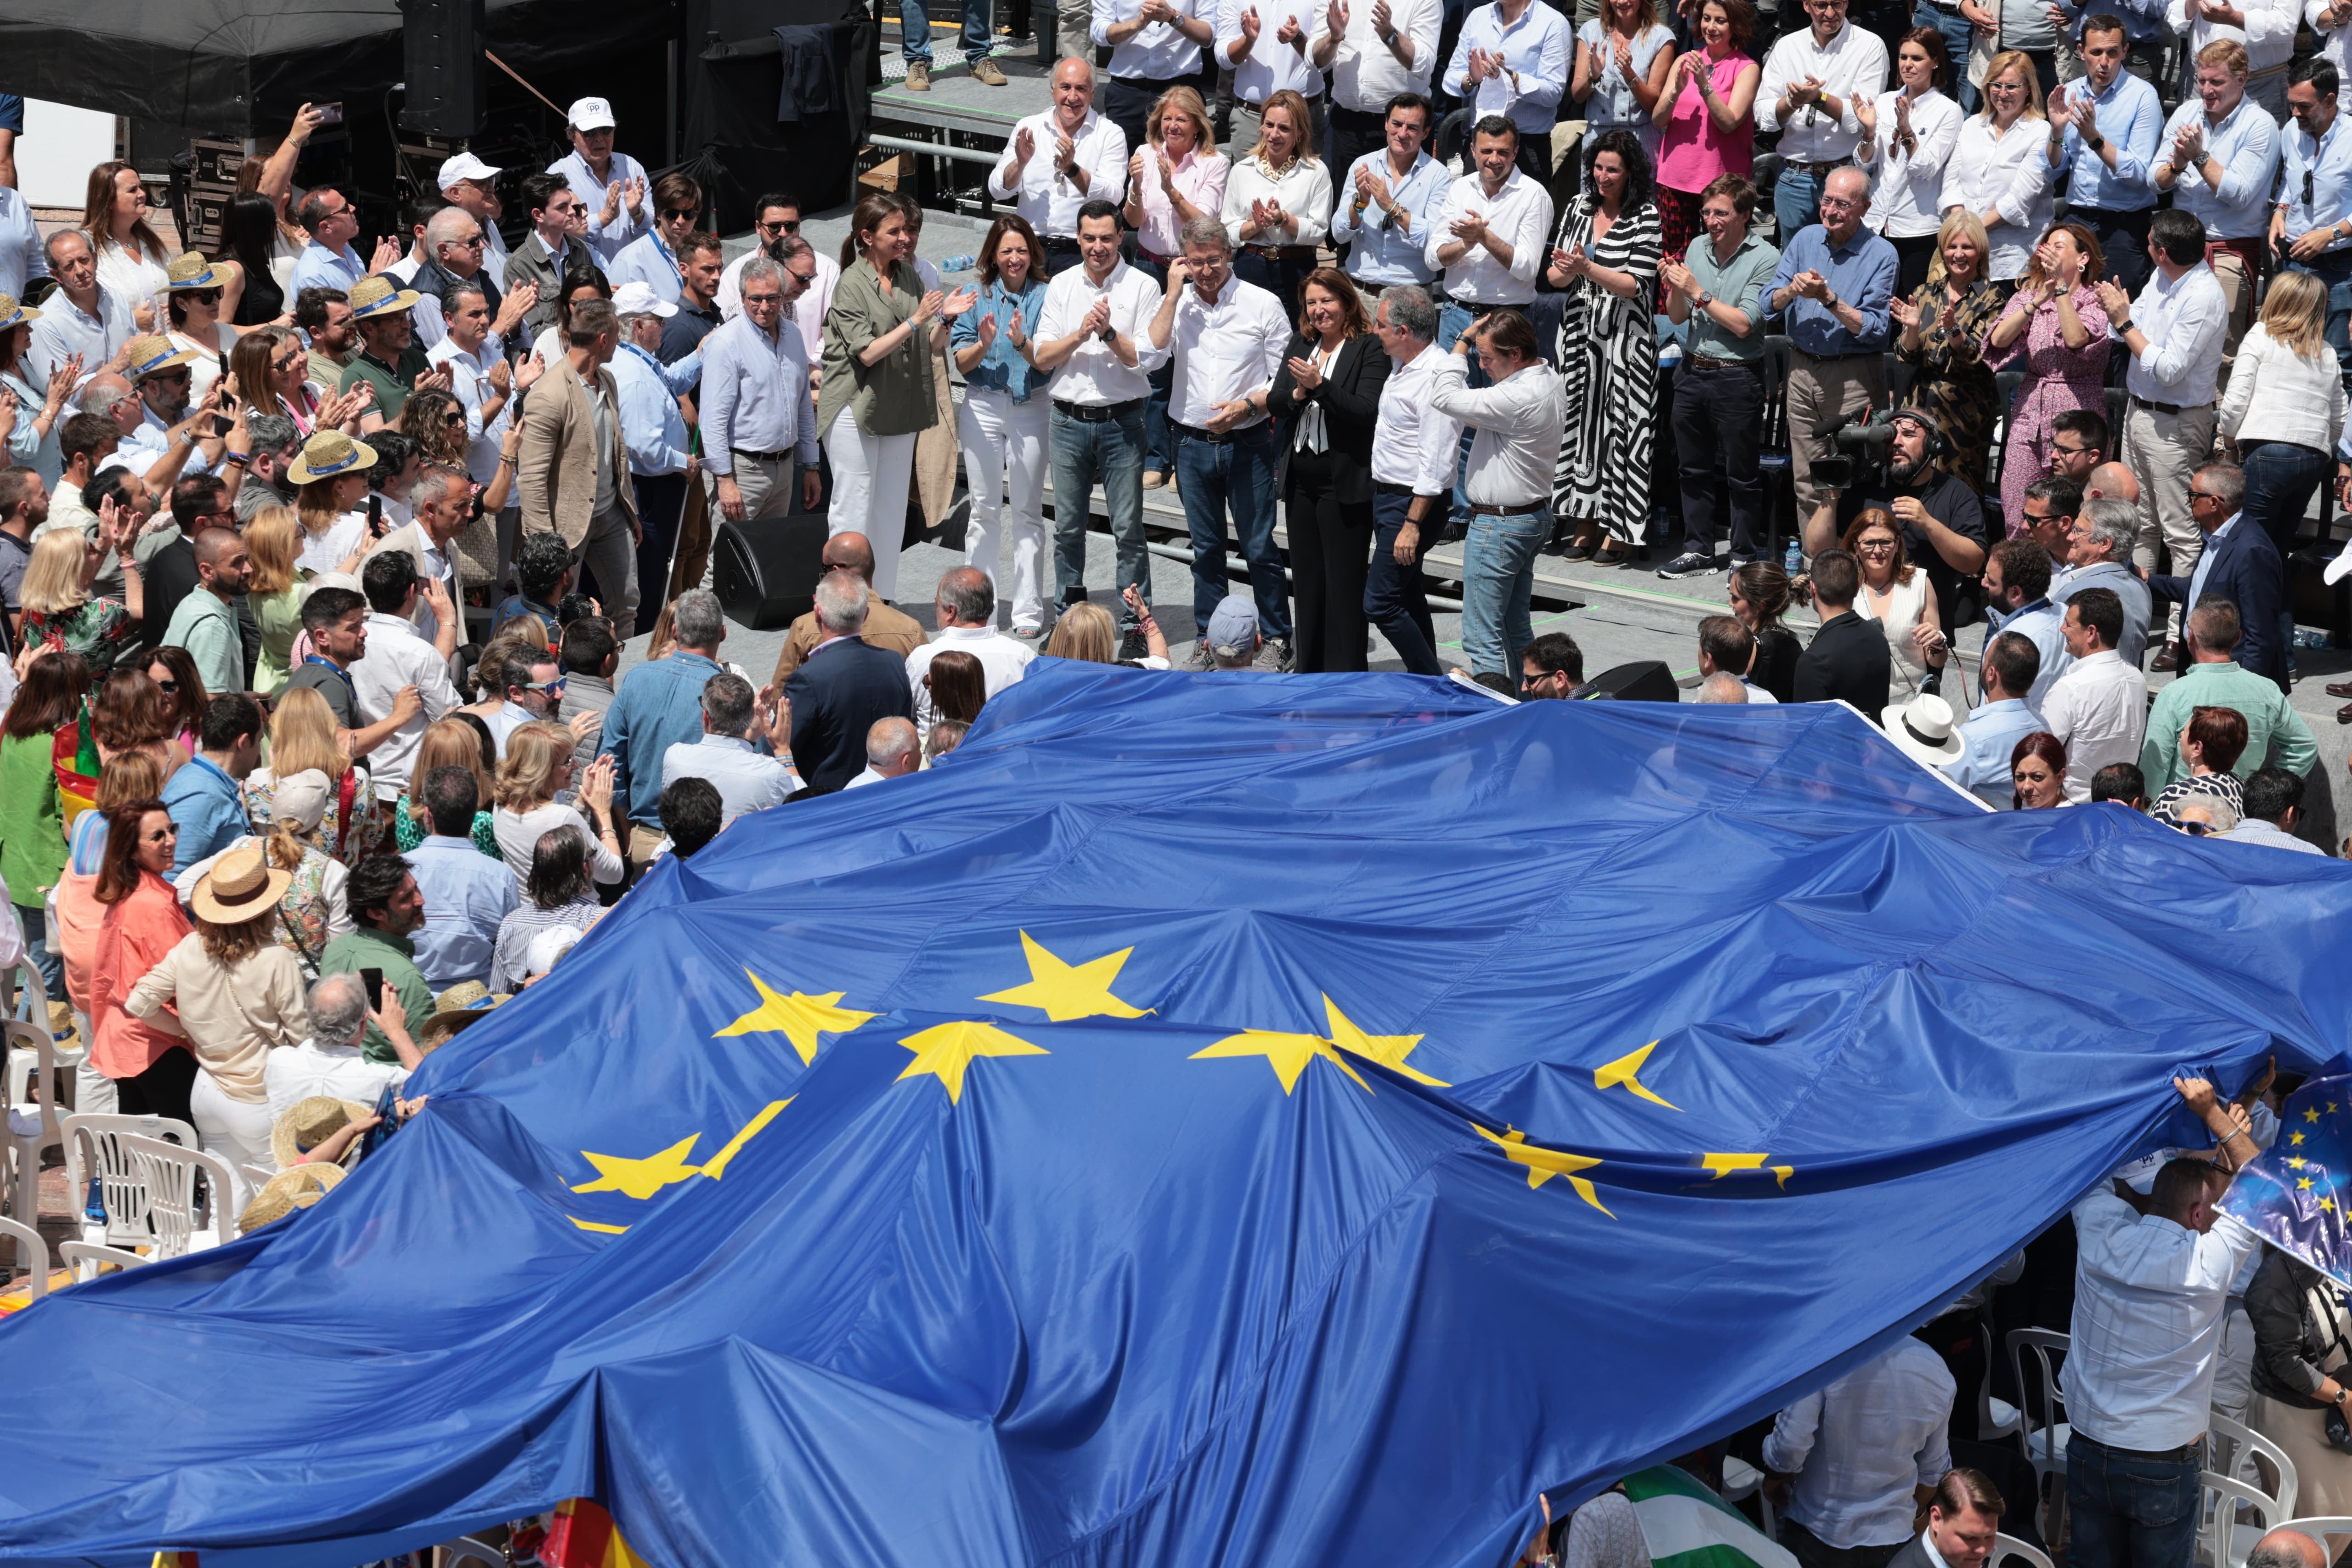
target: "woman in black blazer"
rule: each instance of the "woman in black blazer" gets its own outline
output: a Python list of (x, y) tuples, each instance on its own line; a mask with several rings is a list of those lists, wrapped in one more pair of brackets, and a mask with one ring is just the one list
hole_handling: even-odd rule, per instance
[(1381, 395), (1391, 365), (1351, 281), (1337, 268), (1320, 268), (1302, 282), (1300, 330), (1291, 340), (1268, 395), (1268, 409), (1286, 423), (1277, 488), (1285, 501), (1295, 606), (1295, 668), (1300, 672), (1364, 671), (1367, 667), (1368, 627), (1363, 604), (1374, 525), (1371, 451)]

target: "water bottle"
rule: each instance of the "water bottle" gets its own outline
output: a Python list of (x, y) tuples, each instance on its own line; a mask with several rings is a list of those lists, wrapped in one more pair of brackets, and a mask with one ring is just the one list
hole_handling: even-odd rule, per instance
[(1803, 556), (1800, 541), (1793, 536), (1788, 542), (1784, 554), (1783, 567), (1786, 574), (1792, 578), (1800, 574), (1803, 568)]
[(93, 1175), (88, 1182), (85, 1205), (83, 1215), (86, 1222), (102, 1226), (107, 1218), (102, 1195), (101, 1178)]
[(969, 254), (960, 254), (946, 258), (940, 264), (940, 268), (943, 275), (953, 274), (975, 270), (977, 266), (977, 258)]
[(2331, 647), (2332, 638), (2326, 629), (2299, 626), (2294, 627), (2293, 641), (2294, 647), (2299, 649), (2326, 649)]

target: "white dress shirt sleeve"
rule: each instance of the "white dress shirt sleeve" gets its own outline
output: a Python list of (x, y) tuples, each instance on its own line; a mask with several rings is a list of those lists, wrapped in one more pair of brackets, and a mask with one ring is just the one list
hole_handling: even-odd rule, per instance
[(820, 461), (819, 434), (816, 423), (814, 386), (804, 361), (798, 355), (792, 355), (801, 371), (796, 379), (797, 398), (799, 406), (796, 416), (796, 460), (802, 468), (814, 468)]
[(1422, 407), (1419, 428), (1419, 474), (1412, 485), (1416, 495), (1445, 496), (1453, 488), (1459, 460), (1463, 422), (1429, 405)]
[(1785, 35), (1769, 52), (1763, 63), (1758, 92), (1753, 106), (1753, 115), (1758, 131), (1769, 132), (1781, 129), (1776, 107), (1791, 81), (1803, 73), (1794, 71), (1790, 63), (1794, 53), (1793, 41), (1806, 35), (1796, 33)]
[[(2042, 152), (2045, 138), (2038, 132), (2028, 138), (2027, 154), (2012, 163), (2005, 177), (1996, 170), (1995, 184), (1999, 192), (1990, 205), (2010, 226), (2025, 226), (2034, 216), (2034, 206), (2046, 187), (2052, 171)], [(2025, 136), (2030, 127), (2021, 120), (2010, 130), (2009, 136)]]
[[(1139, 268), (1130, 268), (1113, 293), (1113, 326), (1119, 334), (1129, 338), (1137, 353), (1136, 372), (1149, 374), (1168, 363), (1173, 351), (1173, 333), (1169, 346), (1154, 348), (1149, 328), (1163, 300), (1163, 290), (1160, 285)], [(1062, 331), (1075, 330), (1076, 319)], [(1042, 321), (1038, 336), (1045, 335)]]
[(2179, 385), (2196, 365), (2204, 346), (2225, 331), (2227, 324), (2227, 300), (2216, 280), (2210, 287), (2186, 291), (2159, 341), (2151, 342), (2137, 360), (2140, 368), (2160, 385)]
[[(1406, 68), (1426, 84), (1435, 68), (1436, 56), (1441, 37), (1444, 8), (1439, 0), (1421, 0), (1421, 4), (1406, 31), (1412, 51), (1412, 63)], [(1371, 41), (1372, 47), (1387, 48), (1375, 36)]]
[(1328, 176), (1318, 162), (1316, 165), (1298, 164), (1306, 177), (1286, 181), (1284, 209), (1297, 218), (1297, 231), (1287, 243), (1318, 247), (1328, 236), (1335, 193)]
[(1533, 19), (1545, 25), (1546, 29), (1539, 51), (1538, 68), (1533, 80), (1524, 72), (1517, 73), (1515, 101), (1533, 104), (1555, 115), (1568, 82), (1573, 37), (1567, 22), (1555, 12), (1537, 15)]
[(1099, 121), (1095, 156), (1088, 164), (1088, 185), (1087, 199), (1103, 199), (1117, 205), (1122, 203), (1126, 193), (1128, 153), (1125, 132), (1117, 123), (1105, 117)]
[[(1254, 54), (1254, 48), (1236, 57), (1233, 50), (1243, 41), (1240, 16), (1245, 5), (1254, 0), (1221, 0), (1215, 12), (1213, 47), (1217, 65), (1222, 69), (1232, 69)], [(1262, 41), (1270, 36), (1270, 29), (1262, 28), (1260, 37)]]
[(1793, 1475), (1801, 1472), (1810, 1456), (1818, 1432), (1824, 1406), (1824, 1396), (1817, 1390), (1780, 1413), (1772, 1430), (1763, 1441), (1761, 1457), (1767, 1468), (1779, 1475)]
[(1554, 216), (1554, 206), (1549, 193), (1538, 185), (1528, 191), (1528, 197), (1520, 213), (1516, 233), (1507, 237), (1515, 250), (1509, 270), (1512, 277), (1522, 282), (1533, 282), (1544, 262)]
[(1093, 0), (1090, 9), (1089, 40), (1098, 48), (1106, 48), (1113, 47), (1108, 33), (1108, 26), (1128, 18), (1121, 15), (1120, 6), (1112, 0)]
[(1008, 138), (1004, 153), (992, 169), (988, 181), (988, 191), (992, 199), (1003, 201), (1014, 201), (1019, 195), (1023, 170), (1017, 166), (1016, 148), (1019, 136), (1024, 130), (1031, 132), (1036, 143), (1032, 157), (1045, 155), (1050, 151), (1035, 121), (1042, 117), (1034, 116), (1017, 122), (1012, 136)]

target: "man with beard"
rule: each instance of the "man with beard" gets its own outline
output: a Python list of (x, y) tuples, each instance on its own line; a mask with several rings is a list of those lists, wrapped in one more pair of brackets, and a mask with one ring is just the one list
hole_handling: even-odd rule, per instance
[(1936, 467), (1932, 458), (1945, 438), (1934, 416), (1926, 409), (1908, 405), (1891, 416), (1894, 437), (1883, 479), (1858, 473), (1860, 482), (1843, 490), (1830, 489), (1807, 524), (1805, 542), (1808, 556), (1836, 547), (1845, 530), (1865, 509), (1885, 509), (1902, 529), (1907, 559), (1925, 571), (1936, 591), (1940, 626), (1956, 626), (1957, 595), (1980, 570), (1986, 556), (1986, 529), (1979, 498), (1968, 483)]

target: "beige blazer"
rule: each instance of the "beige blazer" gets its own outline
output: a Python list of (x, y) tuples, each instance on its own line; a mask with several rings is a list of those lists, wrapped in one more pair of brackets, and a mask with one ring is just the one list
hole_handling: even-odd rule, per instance
[[(523, 536), (553, 531), (576, 551), (585, 540), (593, 516), (596, 479), (595, 433), (588, 392), (566, 356), (559, 359), (526, 394), (518, 473)], [(595, 370), (615, 417), (616, 494), (635, 532), (638, 514), (625, 443), (619, 433), (617, 388), (608, 366)]]

